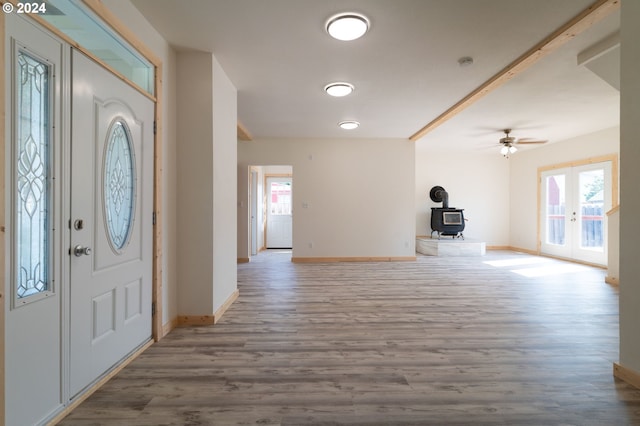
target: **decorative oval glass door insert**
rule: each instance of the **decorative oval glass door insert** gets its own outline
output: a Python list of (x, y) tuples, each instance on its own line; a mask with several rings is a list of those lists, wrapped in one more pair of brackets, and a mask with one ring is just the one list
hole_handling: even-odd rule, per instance
[(125, 121), (118, 117), (111, 125), (107, 134), (103, 182), (104, 205), (106, 225), (111, 246), (116, 252), (120, 252), (128, 243), (134, 218), (136, 185), (133, 149), (129, 130)]

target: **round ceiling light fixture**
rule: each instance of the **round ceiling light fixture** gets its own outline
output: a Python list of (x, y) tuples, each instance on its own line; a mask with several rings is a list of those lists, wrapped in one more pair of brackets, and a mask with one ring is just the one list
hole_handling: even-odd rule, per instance
[(359, 127), (360, 123), (356, 121), (350, 120), (346, 121), (343, 121), (339, 123), (338, 124), (339, 127), (345, 130), (353, 130)]
[(334, 38), (343, 41), (349, 41), (357, 39), (363, 36), (369, 30), (369, 21), (365, 16), (355, 13), (343, 13), (334, 16), (327, 21), (326, 28), (327, 32)]
[(336, 82), (328, 84), (323, 88), (329, 96), (340, 97), (347, 96), (353, 92), (354, 88), (352, 84), (344, 82)]

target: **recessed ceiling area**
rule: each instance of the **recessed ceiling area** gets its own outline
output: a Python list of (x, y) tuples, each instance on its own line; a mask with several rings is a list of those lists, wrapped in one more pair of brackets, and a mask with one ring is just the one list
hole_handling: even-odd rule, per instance
[[(532, 47), (593, 4), (595, 0), (351, 0), (337, 3), (308, 0), (203, 0), (191, 2), (189, 9), (179, 0), (133, 0), (134, 4), (176, 49), (195, 49), (213, 53), (238, 90), (238, 118), (254, 138), (407, 138), (462, 99)], [(578, 53), (619, 31), (620, 18), (618, 9), (496, 90), (485, 96), (417, 141), (417, 148), (481, 150), (499, 140), (504, 128), (513, 128), (515, 137), (541, 138), (553, 142), (617, 125), (619, 121), (619, 91), (577, 61)], [(331, 17), (344, 12), (363, 14), (370, 22), (369, 31), (361, 38), (347, 42), (333, 39), (327, 34), (326, 25)], [(343, 99), (334, 99), (319, 89), (329, 82), (348, 82), (358, 89)], [(335, 124), (356, 117), (363, 125), (355, 132), (345, 132)], [(474, 63), (462, 67), (459, 59), (471, 57)]]

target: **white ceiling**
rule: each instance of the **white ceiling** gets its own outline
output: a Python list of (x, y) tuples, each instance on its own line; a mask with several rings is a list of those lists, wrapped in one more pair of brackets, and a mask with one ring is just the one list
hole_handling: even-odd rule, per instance
[[(132, 0), (134, 4), (172, 45), (179, 49), (194, 49), (213, 53), (238, 90), (238, 117), (255, 139), (270, 138), (408, 138), (525, 52), (590, 5), (592, 0), (190, 0)], [(514, 128), (513, 136), (546, 139), (554, 142), (617, 125), (619, 121), (619, 92), (583, 65), (577, 65), (577, 55), (618, 31), (620, 18), (617, 11), (419, 140), (418, 148), (490, 150), (496, 147), (503, 128)], [(349, 43), (331, 39), (324, 30), (327, 19), (338, 12), (361, 12), (371, 20), (371, 30), (361, 39)], [(346, 81), (355, 85), (356, 91), (346, 98), (330, 98), (322, 88), (331, 81)], [(350, 132), (338, 129), (337, 122), (349, 119), (360, 121), (361, 128)], [(599, 62), (611, 62), (615, 73), (620, 55), (611, 54), (598, 58)], [(460, 68), (457, 60), (464, 56), (473, 56), (474, 65)]]

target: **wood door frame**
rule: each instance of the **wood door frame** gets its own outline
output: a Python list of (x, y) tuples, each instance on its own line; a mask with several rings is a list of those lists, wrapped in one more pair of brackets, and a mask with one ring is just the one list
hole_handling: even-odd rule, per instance
[[(81, 51), (111, 72), (123, 81), (152, 100), (155, 104), (154, 118), (155, 122), (154, 142), (153, 231), (152, 301), (153, 305), (152, 322), (152, 338), (158, 342), (164, 335), (162, 320), (162, 280), (163, 276), (162, 263), (163, 258), (162, 245), (162, 137), (162, 96), (163, 62), (99, 0), (81, 0), (91, 10), (113, 31), (130, 44), (139, 54), (150, 62), (154, 68), (154, 97), (148, 93), (64, 34), (35, 14), (26, 15), (68, 44)], [(5, 417), (5, 312), (4, 291), (7, 263), (5, 249), (7, 236), (6, 232), (5, 201), (6, 188), (5, 173), (5, 155), (6, 143), (5, 139), (6, 99), (4, 80), (0, 88), (0, 161), (0, 269), (3, 285), (0, 289), (0, 345), (3, 349), (0, 353), (0, 423)], [(0, 69), (6, 80), (5, 47), (5, 13), (0, 13)], [(0, 0), (0, 5), (7, 3), (17, 4), (17, 0)], [(130, 362), (141, 350), (123, 362), (122, 367)], [(98, 382), (100, 386), (111, 374)]]
[[(538, 167), (537, 172), (537, 212), (536, 216), (537, 220), (537, 234), (536, 238), (537, 246), (536, 255), (542, 255), (542, 240), (541, 235), (542, 231), (541, 226), (542, 189), (542, 173), (555, 170), (605, 162), (611, 162), (611, 209), (618, 207), (619, 191), (619, 177), (618, 154), (609, 154), (607, 155), (592, 157), (545, 166)], [(589, 263), (587, 262), (579, 262), (582, 263)]]

